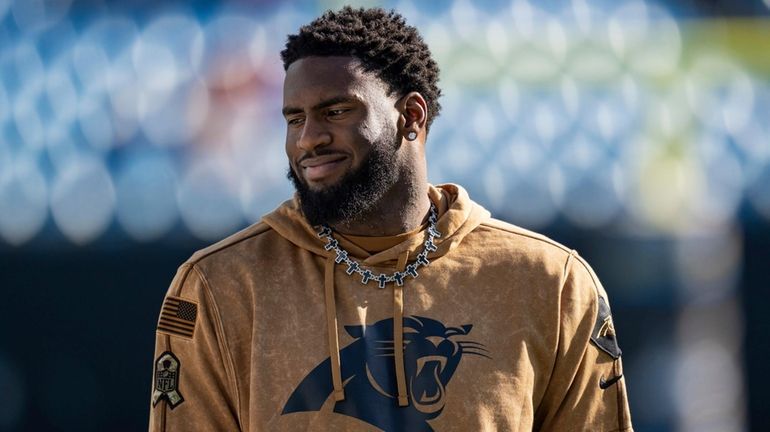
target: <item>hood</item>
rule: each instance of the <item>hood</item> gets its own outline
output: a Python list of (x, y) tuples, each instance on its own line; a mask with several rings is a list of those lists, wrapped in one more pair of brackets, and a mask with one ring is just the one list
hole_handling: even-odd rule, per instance
[[(434, 241), (438, 249), (427, 256), (431, 259), (444, 255), (457, 246), (465, 236), (490, 216), (488, 211), (471, 200), (465, 190), (460, 186), (452, 184), (429, 185), (428, 193), (432, 203), (436, 206), (438, 214), (437, 229), (443, 235)], [(320, 256), (327, 256), (331, 253), (324, 249), (325, 242), (318, 237), (318, 228), (310, 226), (302, 214), (296, 195), (293, 199), (286, 201), (274, 211), (264, 216), (262, 220), (280, 235), (297, 246)], [(409, 260), (413, 259), (421, 250), (427, 234), (422, 230), (396, 246), (373, 255), (351, 243), (345, 243), (345, 248), (364, 265), (381, 265), (391, 262), (395, 264), (399, 256), (409, 250)]]
[[(302, 214), (296, 195), (292, 200), (286, 201), (277, 209), (264, 217), (263, 221), (283, 237), (298, 247), (325, 258), (324, 292), (334, 401), (342, 401), (345, 397), (341, 374), (340, 353), (335, 295), (335, 268), (338, 264), (335, 250), (325, 250), (326, 240), (319, 237), (319, 227), (311, 227)], [(471, 200), (464, 188), (451, 184), (435, 186), (429, 185), (428, 194), (437, 211), (436, 230), (441, 234), (432, 241), (436, 249), (426, 255), (429, 262), (438, 259), (459, 245), (465, 236), (491, 216), (489, 212)], [(377, 265), (379, 267), (392, 265), (395, 271), (403, 273), (410, 261), (415, 261), (423, 250), (429, 237), (427, 228), (413, 234), (394, 246), (373, 255), (339, 236), (331, 235), (347, 253), (364, 267)], [(406, 406), (410, 403), (407, 391), (403, 346), (404, 289), (409, 287), (408, 280), (390, 284), (393, 291), (393, 346), (403, 348), (394, 350), (394, 361), (399, 406)]]

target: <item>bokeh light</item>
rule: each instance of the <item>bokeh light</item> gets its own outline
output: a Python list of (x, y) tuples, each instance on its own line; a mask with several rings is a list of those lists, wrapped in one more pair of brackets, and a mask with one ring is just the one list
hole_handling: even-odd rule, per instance
[(191, 162), (183, 176), (177, 192), (177, 199), (182, 219), (187, 227), (195, 236), (205, 240), (215, 240), (236, 229), (243, 221), (238, 195), (239, 180), (230, 161), (221, 155), (207, 154), (198, 157)]
[(50, 199), (50, 205), (54, 221), (62, 233), (75, 244), (85, 244), (96, 238), (104, 232), (112, 220), (115, 202), (115, 194), (111, 177), (103, 162), (94, 157), (78, 157), (70, 160), (57, 176), (53, 184)]
[(0, 157), (0, 212), (3, 216), (0, 220), (0, 238), (13, 245), (21, 245), (36, 235), (40, 230), (47, 219), (48, 203), (48, 187), (42, 172), (33, 159), (22, 155), (14, 160), (9, 159), (4, 161)]
[(177, 177), (175, 168), (171, 160), (164, 155), (146, 151), (132, 155), (123, 162), (123, 167), (118, 173), (115, 187), (117, 199), (116, 214), (121, 226), (135, 239), (139, 241), (149, 241), (157, 239), (170, 230), (177, 219), (178, 215), (175, 196), (177, 184)]

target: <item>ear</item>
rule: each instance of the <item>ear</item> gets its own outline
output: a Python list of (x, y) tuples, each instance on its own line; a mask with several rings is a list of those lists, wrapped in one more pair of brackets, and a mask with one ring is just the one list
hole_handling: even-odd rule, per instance
[[(399, 131), (402, 137), (409, 141), (413, 141), (422, 136), (422, 140), (424, 143), (428, 114), (427, 103), (420, 93), (412, 91), (403, 96), (397, 103), (397, 108), (400, 113), (398, 124)], [(410, 135), (415, 137), (415, 139), (409, 139)]]
[(364, 327), (362, 326), (345, 326), (345, 328), (348, 334), (352, 337), (356, 339), (361, 338), (364, 336)]

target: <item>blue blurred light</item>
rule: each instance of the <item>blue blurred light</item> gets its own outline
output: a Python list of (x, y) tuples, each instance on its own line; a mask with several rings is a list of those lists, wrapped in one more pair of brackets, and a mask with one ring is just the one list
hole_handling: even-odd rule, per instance
[(68, 161), (65, 166), (57, 175), (53, 183), (50, 204), (54, 220), (60, 231), (73, 243), (81, 245), (92, 241), (104, 232), (112, 220), (115, 202), (115, 194), (111, 178), (104, 164), (100, 159), (81, 155)]
[[(136, 73), (138, 83), (149, 98), (147, 104), (163, 103), (170, 93), (183, 83), (184, 78), (187, 73), (181, 70), (181, 66), (177, 62), (176, 57), (169, 47), (159, 41), (151, 39), (147, 40), (140, 38), (135, 43), (132, 50), (133, 69)], [(140, 105), (140, 111), (146, 111), (148, 107)]]
[(743, 71), (741, 67), (728, 58), (720, 55), (702, 55), (691, 68), (688, 75), (688, 95), (692, 110), (705, 127), (718, 129), (728, 133), (738, 133), (750, 120), (754, 107), (754, 101), (755, 93), (753, 80)]
[(117, 15), (101, 15), (98, 19), (91, 23), (82, 35), (82, 40), (97, 44), (109, 61), (112, 62), (131, 48), (138, 36), (138, 31), (136, 23), (129, 17)]
[(516, 82), (516, 81), (511, 78), (504, 78), (500, 83), (498, 87), (499, 95), (498, 93), (500, 107), (506, 118), (508, 124), (517, 124), (520, 116), (520, 108), (519, 87)]
[(593, 83), (602, 83), (616, 78), (621, 72), (621, 65), (618, 58), (613, 52), (611, 46), (610, 33), (608, 27), (608, 13), (610, 9), (593, 1), (575, 0), (562, 10), (559, 16), (559, 21), (563, 23), (569, 36), (567, 40), (567, 56), (565, 68), (567, 73), (580, 80)]
[(482, 182), (484, 195), (482, 199), (489, 211), (497, 214), (503, 211), (503, 207), (507, 198), (507, 190), (508, 176), (498, 165), (494, 165), (483, 171)]
[(638, 125), (640, 114), (640, 106), (638, 94), (638, 84), (631, 76), (627, 76), (622, 79), (608, 83), (600, 89), (592, 88), (583, 93), (580, 110), (578, 114), (578, 121), (582, 129), (598, 139), (609, 141), (617, 140), (633, 132)]
[(72, 0), (59, 0), (55, 1), (45, 0), (17, 0), (12, 2), (11, 12), (18, 28), (27, 33), (38, 33), (54, 25), (64, 18), (69, 10)]
[(48, 202), (48, 190), (46, 180), (34, 160), (27, 155), (23, 154), (14, 160), (10, 158), (0, 158), (0, 236), (8, 243), (12, 245), (21, 245), (36, 235), (43, 226), (47, 218)]
[[(502, 213), (516, 223), (531, 228), (544, 227), (553, 221), (557, 213), (557, 208), (554, 194), (559, 194), (560, 182), (558, 168), (552, 166), (532, 173), (526, 177), (519, 177), (516, 182), (509, 180), (505, 203), (502, 207)], [(505, 174), (510, 178), (516, 175), (510, 172)]]
[(77, 158), (82, 152), (77, 146), (71, 135), (72, 129), (68, 123), (64, 123), (55, 121), (47, 125), (46, 134), (46, 152), (49, 160), (53, 166), (55, 172), (60, 172), (70, 165), (71, 161)]
[(272, 115), (263, 112), (255, 115), (240, 116), (235, 119), (229, 139), (230, 156), (240, 177), (239, 198), (243, 214), (248, 221), (257, 221), (265, 214), (292, 195), (293, 189), (285, 176), (288, 165), (283, 144), (285, 128), (280, 126), (286, 122), (277, 112)]
[(78, 93), (69, 72), (64, 65), (55, 65), (49, 69), (46, 78), (46, 96), (52, 112), (53, 120), (59, 122), (68, 123), (76, 117), (77, 111), (72, 108), (78, 105)]
[[(704, 136), (698, 143), (697, 149), (699, 154), (695, 156), (700, 164), (701, 174), (700, 185), (693, 193), (693, 219), (702, 221), (709, 225), (717, 224), (724, 225), (733, 220), (743, 195), (744, 177), (742, 168), (735, 153), (727, 150), (725, 136)], [(713, 149), (713, 153), (709, 153), (709, 149)]]
[(564, 191), (561, 201), (561, 211), (568, 219), (577, 226), (590, 229), (594, 229), (610, 224), (623, 208), (623, 197), (622, 174), (617, 164), (607, 163), (595, 167), (589, 175), (576, 178), (566, 178)]
[(6, 15), (7, 14), (13, 0), (0, 0), (0, 22), (3, 21)]
[(184, 82), (197, 76), (200, 72), (205, 39), (205, 35), (195, 18), (182, 13), (172, 13), (158, 17), (154, 20), (142, 31), (140, 36), (142, 44), (147, 44), (151, 46), (164, 46), (174, 58), (174, 67), (178, 72), (178, 81)]
[[(138, 120), (142, 107), (150, 102), (146, 95), (147, 91), (143, 88), (139, 78), (136, 73), (131, 56), (131, 51), (129, 50), (119, 56), (114, 60), (110, 73), (110, 86), (109, 91), (110, 105), (116, 121), (122, 124), (124, 128), (130, 130), (138, 128)], [(123, 139), (129, 139), (132, 134), (127, 134)], [(154, 103), (160, 103), (163, 102), (159, 100)]]
[(3, 81), (0, 81), (0, 127), (3, 127), (9, 115), (10, 108), (10, 104), (7, 92), (4, 85)]
[(141, 123), (142, 129), (149, 141), (159, 146), (183, 145), (195, 141), (199, 132), (206, 126), (210, 103), (208, 89), (205, 84), (199, 80), (195, 81), (179, 87), (170, 92), (163, 100), (153, 104), (147, 104), (144, 108)]
[(263, 56), (259, 52), (261, 41), (265, 36), (260, 24), (250, 17), (229, 13), (225, 13), (216, 17), (205, 25), (206, 36), (204, 54), (205, 75), (210, 83), (215, 87), (226, 89), (239, 87), (252, 80), (256, 72), (254, 64), (255, 60), (261, 62)]
[(678, 24), (668, 11), (651, 2), (641, 1), (631, 1), (622, 3), (620, 7), (613, 11), (608, 23), (610, 43), (619, 59), (621, 59), (629, 70), (637, 76), (656, 79), (668, 77), (675, 74), (680, 62), (682, 47), (682, 43), (680, 31)]
[(548, 88), (527, 90), (521, 92), (521, 104), (529, 108), (521, 113), (519, 129), (527, 139), (540, 143), (545, 146), (550, 146), (572, 128), (576, 119), (578, 103), (578, 96), (574, 84), (569, 80), (565, 79), (560, 87), (554, 89)]
[(73, 68), (76, 73), (80, 87), (83, 92), (92, 93), (103, 93), (107, 91), (109, 87), (109, 69), (110, 65), (109, 60), (102, 46), (103, 41), (89, 37), (89, 33), (79, 39), (73, 48), (71, 60)]
[(104, 151), (109, 149), (117, 143), (114, 137), (112, 121), (110, 114), (106, 106), (106, 96), (99, 92), (85, 94), (78, 102), (77, 109), (80, 130), (93, 149)]
[(164, 155), (146, 152), (138, 152), (123, 163), (116, 179), (116, 191), (117, 201), (116, 212), (118, 220), (125, 231), (138, 241), (150, 241), (159, 238), (172, 228), (178, 217), (176, 202), (177, 175), (172, 161)]
[(38, 111), (38, 103), (43, 93), (44, 87), (43, 76), (35, 76), (26, 82), (24, 87), (20, 89), (15, 98), (13, 106), (13, 116), (15, 128), (21, 140), (20, 144), (28, 150), (40, 150), (44, 143), (44, 124)]
[(506, 123), (501, 115), (501, 111), (496, 103), (492, 104), (487, 101), (477, 103), (469, 121), (473, 133), (468, 138), (474, 142), (477, 151), (483, 151), (487, 152), (496, 147), (496, 143), (494, 139), (498, 137), (500, 130), (506, 127)]
[(233, 232), (244, 223), (237, 193), (240, 186), (240, 180), (234, 170), (231, 162), (225, 157), (208, 154), (204, 155), (193, 161), (184, 174), (177, 192), (177, 201), (182, 219), (187, 227), (196, 237), (206, 240), (215, 240)]

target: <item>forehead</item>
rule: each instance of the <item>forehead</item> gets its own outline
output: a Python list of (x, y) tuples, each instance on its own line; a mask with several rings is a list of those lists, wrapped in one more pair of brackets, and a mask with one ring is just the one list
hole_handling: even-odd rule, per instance
[(287, 70), (284, 82), (284, 105), (299, 106), (316, 103), (322, 100), (339, 96), (353, 96), (365, 101), (373, 99), (388, 99), (386, 84), (373, 73), (364, 71), (359, 60), (353, 57), (330, 56), (332, 57), (308, 57), (302, 58), (292, 63)]

